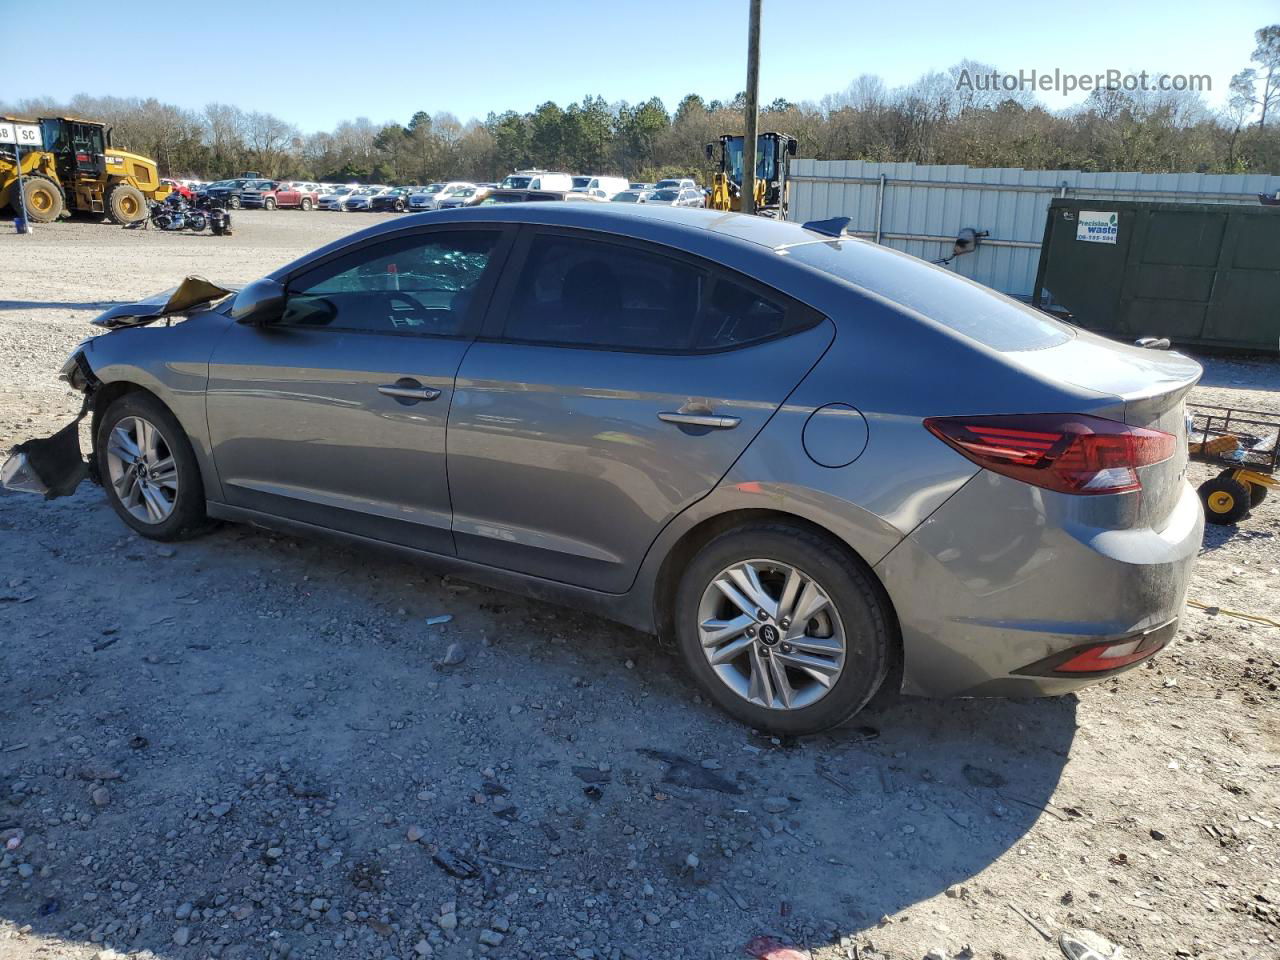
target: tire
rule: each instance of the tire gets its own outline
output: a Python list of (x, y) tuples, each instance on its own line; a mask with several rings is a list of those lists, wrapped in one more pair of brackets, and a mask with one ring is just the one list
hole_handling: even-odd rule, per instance
[(277, 204), (275, 200), (268, 197), (263, 200), (263, 209), (270, 211), (276, 209)]
[(50, 178), (38, 174), (24, 175), (22, 197), (19, 198), (15, 184), (10, 206), (15, 215), (19, 215), (24, 208), (27, 221), (38, 223), (47, 223), (55, 221), (63, 212), (65, 208), (64, 196), (59, 185)]
[[(689, 669), (721, 709), (754, 728), (789, 735), (813, 734), (845, 723), (866, 705), (882, 684), (898, 646), (888, 601), (874, 575), (828, 538), (812, 531), (784, 523), (757, 523), (727, 531), (707, 543), (688, 564), (677, 589), (674, 608), (677, 639)], [(828, 601), (824, 607), (805, 602), (813, 612), (796, 634), (780, 613), (748, 621), (743, 633), (731, 633), (714, 648), (703, 644), (706, 622), (746, 620), (743, 610), (714, 585), (732, 569), (751, 564), (770, 604), (782, 597), (789, 570), (810, 581)], [(765, 706), (755, 681), (754, 663), (770, 681), (764, 688), (774, 706)], [(822, 666), (823, 683), (794, 663), (811, 652), (807, 662)], [(743, 651), (714, 666), (710, 653), (728, 654), (735, 649)], [(793, 612), (809, 593), (807, 586), (797, 592)], [(836, 669), (833, 649), (842, 649), (843, 660)], [(775, 678), (780, 669), (785, 685)]]
[(199, 233), (204, 231), (208, 224), (207, 219), (202, 213), (195, 213), (187, 215), (187, 226), (194, 232)]
[(399, 213), (404, 212), (405, 207), (402, 201), (397, 200), (394, 205), (395, 212)]
[(237, 196), (233, 195), (227, 199), (227, 205), (229, 209), (238, 210), (242, 208), (242, 204), (241, 199)]
[(1237, 523), (1249, 514), (1251, 507), (1251, 496), (1249, 485), (1232, 477), (1229, 473), (1223, 473), (1201, 484), (1197, 491), (1203, 504), (1206, 520), (1211, 523), (1221, 525), (1231, 525)]
[(148, 205), (142, 191), (128, 183), (119, 183), (110, 189), (106, 198), (107, 215), (112, 222), (121, 225), (137, 222), (146, 218), (149, 213)]
[(302, 211), (310, 211), (313, 205), (310, 198), (302, 198), (300, 202), (299, 206)]
[(1266, 500), (1269, 490), (1266, 486), (1259, 484), (1249, 483), (1250, 495), (1250, 505), (1251, 509), (1257, 507)]
[[(98, 419), (95, 449), (98, 470), (110, 504), (123, 521), (142, 536), (159, 541), (181, 540), (197, 535), (209, 529), (201, 474), (188, 437), (177, 420), (158, 398), (148, 393), (134, 391), (123, 395), (110, 404)], [(140, 483), (129, 465), (139, 450), (147, 455), (142, 458), (150, 479)], [(141, 422), (158, 438), (152, 443), (139, 443)], [(118, 426), (131, 445), (121, 443), (113, 434)]]

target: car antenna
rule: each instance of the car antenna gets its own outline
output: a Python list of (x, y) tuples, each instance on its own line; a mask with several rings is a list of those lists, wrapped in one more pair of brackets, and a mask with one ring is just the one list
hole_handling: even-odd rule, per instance
[(844, 236), (846, 229), (851, 222), (851, 217), (835, 217), (829, 219), (810, 221), (803, 224), (804, 229), (819, 233), (828, 236), (838, 238)]

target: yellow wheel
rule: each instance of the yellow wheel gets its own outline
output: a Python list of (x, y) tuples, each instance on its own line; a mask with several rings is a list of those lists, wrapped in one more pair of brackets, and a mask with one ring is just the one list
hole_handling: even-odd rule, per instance
[(118, 224), (125, 224), (139, 221), (147, 216), (147, 205), (142, 192), (132, 185), (125, 183), (120, 183), (111, 189), (107, 196), (107, 212), (111, 220)]
[[(32, 175), (24, 178), (22, 196), (26, 219), (32, 222), (43, 223), (54, 222), (63, 211), (64, 204), (60, 188), (52, 180), (40, 175)], [(15, 213), (19, 212), (15, 190), (15, 198), (12, 204)]]
[(1206, 482), (1199, 487), (1198, 492), (1204, 505), (1206, 518), (1209, 522), (1222, 525), (1235, 524), (1249, 513), (1251, 502), (1250, 490), (1247, 484), (1233, 478), (1229, 473), (1220, 475)]
[(1224, 491), (1218, 491), (1211, 494), (1207, 501), (1210, 510), (1217, 514), (1225, 514), (1230, 512), (1235, 506), (1235, 498), (1231, 493)]

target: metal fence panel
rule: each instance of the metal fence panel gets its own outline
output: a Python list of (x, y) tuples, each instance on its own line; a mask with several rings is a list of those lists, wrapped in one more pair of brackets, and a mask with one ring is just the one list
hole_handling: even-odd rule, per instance
[(951, 255), (955, 236), (964, 226), (989, 233), (975, 252), (954, 258), (948, 268), (1003, 292), (1026, 299), (1032, 296), (1048, 205), (1054, 197), (1106, 200), (1142, 200), (1258, 204), (1257, 194), (1280, 192), (1280, 176), (1211, 174), (1089, 173), (1069, 170), (1031, 171), (1018, 168), (974, 168), (963, 165), (921, 165), (907, 162), (875, 163), (860, 160), (826, 161), (799, 158), (791, 163), (792, 181), (788, 218), (797, 222), (841, 216), (851, 217), (850, 232), (934, 262)]

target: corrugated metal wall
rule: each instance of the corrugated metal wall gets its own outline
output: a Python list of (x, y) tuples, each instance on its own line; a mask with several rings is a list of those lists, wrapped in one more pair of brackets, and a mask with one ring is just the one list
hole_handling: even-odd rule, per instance
[(1057, 196), (1104, 200), (1150, 200), (1257, 204), (1257, 194), (1280, 192), (1280, 176), (1252, 175), (1089, 173), (1068, 170), (1030, 171), (1017, 168), (972, 168), (965, 165), (929, 165), (798, 159), (791, 163), (792, 181), (788, 219), (802, 222), (840, 216), (853, 218), (848, 231), (932, 261), (951, 255), (954, 236), (965, 226), (989, 233), (976, 252), (954, 258), (949, 268), (1004, 292), (1024, 298), (1032, 295), (1049, 200)]

